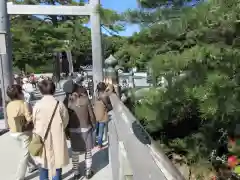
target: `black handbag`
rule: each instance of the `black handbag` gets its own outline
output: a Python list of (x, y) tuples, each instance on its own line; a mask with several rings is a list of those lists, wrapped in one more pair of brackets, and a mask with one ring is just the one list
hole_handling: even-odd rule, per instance
[(18, 116), (14, 118), (16, 130), (16, 132), (20, 132), (31, 131), (33, 130), (33, 126), (34, 127), (32, 122), (27, 122), (26, 118), (24, 117), (26, 116)]

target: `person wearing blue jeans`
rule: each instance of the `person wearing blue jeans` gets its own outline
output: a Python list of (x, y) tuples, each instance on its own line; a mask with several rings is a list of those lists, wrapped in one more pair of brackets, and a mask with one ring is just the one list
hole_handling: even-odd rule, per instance
[(103, 139), (104, 131), (106, 123), (104, 122), (99, 122), (97, 123), (98, 133), (98, 137), (96, 138), (98, 138), (97, 142), (99, 147), (102, 147)]
[(97, 86), (96, 96), (94, 106), (94, 110), (97, 123), (98, 136), (97, 141), (98, 139), (98, 145), (100, 149), (102, 146), (104, 131), (104, 130), (107, 125), (109, 119), (108, 112), (112, 110), (112, 105), (109, 96), (109, 94), (105, 91), (107, 86), (106, 85), (104, 82), (100, 82)]
[[(48, 169), (42, 168), (40, 168), (40, 180), (49, 180)], [(54, 177), (53, 176), (52, 180), (62, 180), (62, 169), (60, 168), (61, 169), (56, 169), (56, 173)]]

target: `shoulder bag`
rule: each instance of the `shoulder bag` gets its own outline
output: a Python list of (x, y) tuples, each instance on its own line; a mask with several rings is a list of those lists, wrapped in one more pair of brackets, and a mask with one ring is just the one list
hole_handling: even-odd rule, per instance
[(50, 120), (46, 131), (43, 140), (38, 134), (34, 133), (33, 134), (32, 138), (28, 147), (29, 153), (33, 156), (40, 156), (42, 153), (45, 141), (47, 137), (50, 130), (51, 125), (55, 114), (59, 103), (59, 101), (57, 101), (57, 102), (52, 115)]
[(31, 131), (33, 130), (33, 123), (31, 122), (27, 122), (27, 121), (24, 115), (20, 116), (14, 117), (14, 121), (16, 129), (16, 132), (20, 132)]
[(109, 96), (105, 96), (103, 100), (103, 98), (100, 98), (100, 99), (104, 105), (108, 113), (109, 112), (113, 110), (113, 109)]

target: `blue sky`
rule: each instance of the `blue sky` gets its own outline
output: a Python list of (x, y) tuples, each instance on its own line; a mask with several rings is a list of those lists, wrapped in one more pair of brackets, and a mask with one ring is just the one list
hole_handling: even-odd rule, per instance
[[(104, 8), (112, 9), (120, 13), (125, 11), (129, 9), (136, 9), (137, 7), (137, 0), (101, 0), (101, 3)], [(120, 32), (120, 35), (125, 36), (131, 36), (134, 32), (138, 32), (139, 31), (139, 27), (136, 25), (128, 25), (127, 27), (126, 25), (126, 30), (124, 32)], [(104, 29), (103, 32), (104, 34)]]
[[(134, 9), (138, 8), (137, 1), (138, 0), (100, 0), (101, 3), (104, 8), (111, 9), (117, 11), (119, 13), (121, 13), (129, 9)], [(125, 31), (119, 33), (119, 35), (124, 36), (130, 36), (135, 32), (139, 32), (139, 26), (137, 25), (133, 25), (129, 24), (125, 27)], [(102, 32), (106, 34), (109, 34), (106, 30), (102, 29)], [(86, 24), (86, 25), (88, 28), (90, 24)], [(40, 17), (41, 19), (41, 16), (37, 16)], [(75, 0), (78, 1), (80, 0)], [(85, 0), (87, 1), (89, 0)]]
[(123, 12), (128, 9), (132, 9), (137, 8), (137, 0), (101, 0), (101, 5), (102, 3), (103, 7), (107, 8), (112, 9), (119, 12)]
[[(137, 0), (100, 0), (101, 3), (104, 8), (111, 9), (117, 11), (119, 13), (121, 13), (129, 9), (134, 9), (138, 8)], [(140, 29), (138, 25), (133, 25), (129, 24), (124, 28), (126, 28), (125, 31), (119, 33), (119, 35), (124, 36), (130, 36), (135, 32), (139, 32), (139, 28)], [(198, 0), (191, 0), (193, 1), (187, 4), (190, 5), (196, 4), (197, 1), (200, 1)], [(102, 32), (106, 34), (109, 34), (106, 30), (102, 29)], [(90, 24), (86, 24), (86, 25), (88, 28)], [(88, 1), (90, 0), (86, 0), (84, 1)], [(75, 0), (78, 1), (80, 0)]]

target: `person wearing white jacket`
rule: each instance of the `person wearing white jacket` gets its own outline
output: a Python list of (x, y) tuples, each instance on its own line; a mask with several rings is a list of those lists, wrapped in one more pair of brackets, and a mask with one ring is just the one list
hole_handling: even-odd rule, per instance
[(26, 103), (30, 104), (31, 99), (32, 100), (34, 89), (32, 85), (27, 78), (23, 78), (23, 82), (22, 89), (24, 94), (24, 98)]

